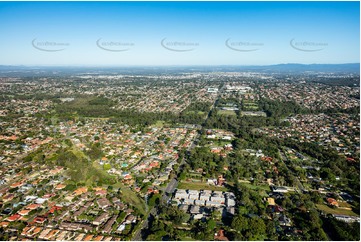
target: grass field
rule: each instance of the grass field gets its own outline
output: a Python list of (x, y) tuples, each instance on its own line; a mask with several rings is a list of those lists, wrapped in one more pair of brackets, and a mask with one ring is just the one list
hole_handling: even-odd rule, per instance
[(224, 147), (223, 146), (230, 143), (230, 141), (216, 140), (210, 140), (213, 142), (207, 146), (220, 146)]
[(241, 185), (254, 190), (258, 190), (271, 191), (270, 187), (267, 185), (255, 185), (248, 183), (241, 183)]
[(90, 158), (82, 151), (76, 147), (72, 145), (66, 144), (64, 142), (64, 146), (66, 146), (66, 153), (62, 153), (61, 156), (67, 155), (71, 160), (63, 160), (65, 157), (61, 158), (64, 165), (67, 169), (67, 173), (72, 178), (70, 179), (74, 184), (79, 183), (83, 183), (87, 186), (95, 185), (93, 184), (100, 182), (104, 184), (111, 184), (115, 182), (115, 177), (110, 175), (106, 172), (104, 170), (96, 161), (90, 162)]
[(258, 191), (259, 193), (262, 197), (266, 197), (268, 196), (267, 192), (271, 191), (270, 187), (267, 185), (255, 185), (248, 183), (240, 183), (240, 185), (248, 188), (254, 190)]
[(243, 110), (246, 111), (246, 110), (249, 111), (255, 111), (259, 110), (259, 108), (257, 104), (243, 104)]
[(222, 191), (226, 191), (228, 190), (224, 187), (222, 187), (212, 186), (205, 183), (189, 182), (180, 182), (177, 188), (180, 189), (200, 190), (202, 189), (205, 190)]
[(259, 117), (259, 116), (263, 117), (267, 117), (267, 114), (265, 112), (259, 111), (242, 111), (241, 114), (243, 116), (250, 116)]
[(167, 123), (164, 121), (159, 120), (154, 124), (153, 123), (152, 127), (161, 128)]
[(190, 237), (186, 237), (188, 236), (184, 237), (181, 237), (180, 240), (183, 241), (196, 241), (196, 240)]
[(352, 208), (352, 207), (349, 203), (345, 202), (337, 202), (339, 203), (339, 207)]
[(243, 100), (242, 105), (245, 112), (245, 110), (250, 111), (257, 111), (259, 109), (258, 104), (252, 101), (249, 101)]
[(257, 111), (260, 109), (258, 107), (254, 106), (244, 106), (243, 111)]
[(137, 194), (125, 186), (120, 182), (117, 183), (112, 186), (115, 188), (120, 188), (120, 189), (122, 193), (122, 199), (128, 203), (132, 205), (138, 209), (142, 214), (146, 214), (145, 207), (145, 203), (142, 199), (137, 196)]
[(316, 204), (316, 207), (320, 210), (328, 214), (344, 215), (353, 216), (360, 216), (358, 215), (352, 211), (338, 208), (331, 208), (328, 206), (324, 204)]
[(193, 114), (202, 115), (206, 113), (202, 111), (201, 111), (189, 111), (185, 114)]
[(229, 110), (218, 110), (217, 115), (233, 116), (237, 116), (236, 115), (235, 111)]

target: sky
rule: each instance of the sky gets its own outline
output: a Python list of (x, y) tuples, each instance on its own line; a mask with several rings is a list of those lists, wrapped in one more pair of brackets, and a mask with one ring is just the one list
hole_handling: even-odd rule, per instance
[(90, 66), (193, 65), (266, 65), (284, 63), (299, 63), (308, 64), (317, 63), (328, 64), (360, 62), (360, 2), (354, 2), (0, 2), (0, 65), (62, 65)]

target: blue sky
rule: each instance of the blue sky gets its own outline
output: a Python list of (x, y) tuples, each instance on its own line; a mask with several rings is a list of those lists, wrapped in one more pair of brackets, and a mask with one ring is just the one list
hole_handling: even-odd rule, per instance
[(174, 65), (262, 65), (284, 63), (353, 63), (360, 61), (360, 2), (354, 2), (0, 2), (0, 65)]

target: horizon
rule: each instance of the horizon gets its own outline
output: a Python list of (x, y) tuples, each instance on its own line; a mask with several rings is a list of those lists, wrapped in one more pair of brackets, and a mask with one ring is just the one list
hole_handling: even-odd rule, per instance
[(0, 27), (3, 37), (0, 41), (0, 65), (19, 66), (173, 66), (261, 66), (295, 63), (307, 65), (314, 64), (327, 64), (360, 63), (360, 23), (359, 2), (352, 2), (0, 2)]
[(68, 65), (25, 65), (21, 64), (17, 65), (4, 65), (0, 64), (1, 67), (210, 67), (215, 66), (220, 67), (224, 66), (245, 67), (253, 67), (251, 66), (257, 67), (268, 66), (289, 65), (301, 65), (305, 66), (316, 65), (360, 65), (360, 62), (352, 62), (348, 63), (296, 63), (286, 63), (264, 64), (266, 65), (258, 64), (239, 64), (241, 65), (233, 64), (216, 64), (208, 65), (204, 64), (184, 65), (124, 65), (88, 65), (84, 64)]

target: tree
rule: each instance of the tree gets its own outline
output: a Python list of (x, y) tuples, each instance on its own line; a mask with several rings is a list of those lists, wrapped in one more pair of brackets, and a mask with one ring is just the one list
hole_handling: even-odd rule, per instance
[(184, 171), (182, 171), (179, 176), (179, 180), (185, 180), (186, 178), (187, 173)]
[(251, 240), (263, 240), (266, 236), (266, 226), (263, 220), (259, 218), (251, 218), (249, 222), (249, 230), (252, 235)]
[(234, 217), (231, 224), (231, 228), (235, 229), (238, 232), (242, 232), (248, 229), (248, 219), (242, 215), (239, 215)]
[(216, 222), (215, 220), (211, 218), (212, 219), (208, 219), (207, 222), (207, 230), (211, 233), (216, 227)]
[(274, 221), (267, 221), (266, 226), (266, 233), (269, 240), (278, 240), (278, 237), (276, 231), (276, 226)]
[(160, 199), (160, 195), (159, 194), (155, 195), (157, 194), (152, 194), (152, 195), (148, 200), (148, 204), (150, 207), (154, 207), (155, 205), (159, 204)]

